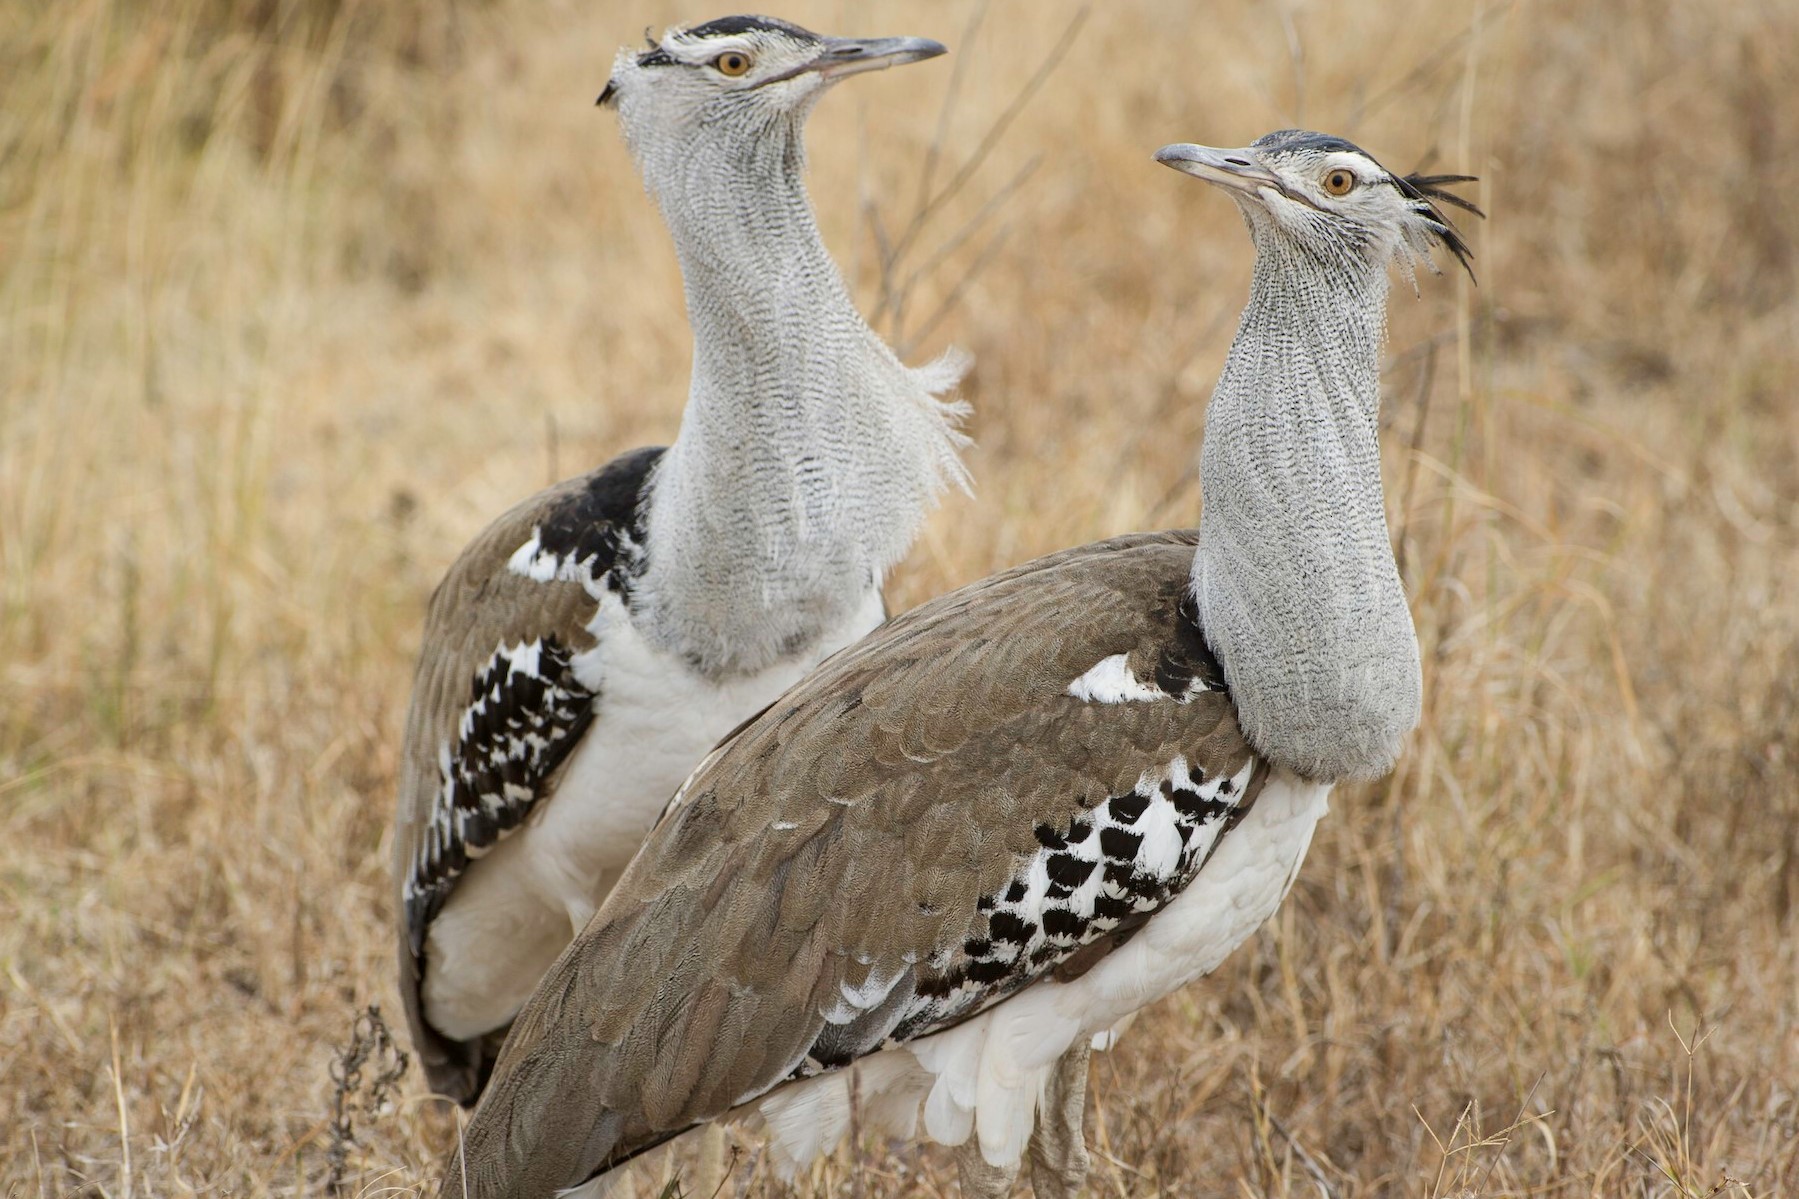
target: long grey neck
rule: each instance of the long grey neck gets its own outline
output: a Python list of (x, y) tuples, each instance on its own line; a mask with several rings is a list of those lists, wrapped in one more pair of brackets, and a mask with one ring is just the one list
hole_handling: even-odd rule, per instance
[(633, 611), (652, 639), (714, 677), (750, 673), (806, 649), (866, 606), (887, 570), (902, 557), (945, 480), (960, 478), (955, 408), (934, 398), (955, 385), (960, 367), (907, 369), (860, 317), (821, 238), (803, 183), (804, 158), (797, 121), (752, 137), (732, 136), (717, 154), (689, 154), (665, 167), (647, 160), (644, 169), (673, 234), (683, 274), (694, 343), (691, 389), (680, 432), (651, 481), (643, 571), (633, 591)]
[(1387, 282), (1384, 264), (1322, 264), (1250, 217), (1258, 252), (1250, 298), (1207, 415), (1201, 471), (1204, 506), (1192, 580), (1205, 634), (1224, 669), (1245, 733), (1264, 757), (1317, 781), (1379, 776), (1390, 769), (1404, 737), (1418, 722), (1421, 700), (1420, 655), (1385, 521), (1377, 432), (1380, 348), (1384, 340)]

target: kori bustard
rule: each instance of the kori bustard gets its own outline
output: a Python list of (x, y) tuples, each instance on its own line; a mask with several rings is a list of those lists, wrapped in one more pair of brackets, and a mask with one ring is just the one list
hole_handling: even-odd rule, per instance
[(630, 149), (675, 241), (693, 334), (692, 382), (680, 430), (671, 447), (640, 449), (526, 500), (493, 523), (462, 553), (432, 597), (407, 726), (395, 853), (400, 981), (414, 1040), (433, 1089), (467, 1103), (478, 1093), (501, 1035), (546, 968), (591, 915), (681, 781), (719, 739), (821, 661), (883, 620), (882, 577), (903, 555), (943, 485), (961, 481), (959, 405), (944, 400), (963, 370), (959, 358), (908, 369), (859, 315), (820, 236), (804, 185), (803, 123), (826, 88), (851, 74), (932, 58), (945, 48), (923, 38), (832, 39), (768, 17), (733, 17), (670, 32), (646, 49), (621, 51), (600, 102), (616, 110)]
[[(776, 1159), (793, 1168), (839, 1142), (858, 1112), (861, 1128), (958, 1144), (966, 1195), (1005, 1194), (1062, 1055), (1217, 965), (1275, 911), (1294, 880), (1334, 782), (1386, 773), (1420, 714), (1419, 651), (1385, 523), (1377, 441), (1378, 373), (1391, 265), (1408, 273), (1439, 244), (1467, 265), (1468, 249), (1435, 201), (1471, 207), (1442, 189), (1463, 177), (1398, 177), (1346, 140), (1286, 130), (1235, 151), (1170, 145), (1157, 160), (1226, 189), (1243, 213), (1257, 251), (1250, 296), (1206, 418), (1199, 529), (1127, 536), (1051, 555), (906, 612), (820, 668), (727, 742), (691, 777), (604, 907), (526, 1005), (443, 1181), (442, 1194), (539, 1198), (604, 1181), (606, 1172), (695, 1124), (732, 1114), (764, 1126)], [(1038, 1195), (1068, 1196), (1081, 1188), (1083, 1154), (1067, 1151), (1063, 1171), (1035, 1177)]]

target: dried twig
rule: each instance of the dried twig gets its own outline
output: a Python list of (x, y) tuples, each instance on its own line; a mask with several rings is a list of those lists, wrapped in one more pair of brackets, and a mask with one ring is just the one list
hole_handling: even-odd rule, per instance
[(118, 1032), (116, 1020), (108, 1019), (111, 1043), (111, 1072), (119, 1124), (121, 1152), (121, 1193), (125, 1199), (131, 1199), (133, 1192), (133, 1178), (128, 1111), (122, 1085)]
[(1437, 353), (1437, 343), (1429, 342), (1424, 364), (1420, 372), (1415, 402), (1416, 416), (1409, 440), (1405, 480), (1401, 492), (1398, 527), (1395, 543), (1396, 563), (1399, 575), (1403, 579), (1406, 575), (1408, 535), (1412, 516), (1415, 487), (1432, 393)]
[(1478, 1194), (1485, 1192), (1493, 1174), (1502, 1160), (1514, 1132), (1532, 1119), (1528, 1114), (1529, 1105), (1547, 1074), (1541, 1073), (1521, 1102), (1517, 1115), (1511, 1125), (1501, 1133), (1496, 1152), (1475, 1189)]
[(1389, 104), (1397, 100), (1449, 60), (1449, 56), (1474, 34), (1485, 17), (1510, 7), (1513, 0), (1500, 0), (1489, 6), (1478, 9), (1469, 23), (1447, 37), (1411, 70), (1379, 91), (1356, 107), (1345, 124), (1346, 128), (1355, 129)]
[(1003, 227), (990, 239), (919, 329), (914, 339), (896, 339), (898, 351), (903, 355), (909, 352), (916, 342), (925, 339), (953, 309), (981, 271), (997, 254), (1009, 236), (1011, 226)]
[[(381, 1111), (409, 1064), (409, 1056), (399, 1048), (377, 1005), (370, 1004), (353, 1019), (349, 1043), (337, 1052), (329, 1067), (334, 1089), (332, 1115), (329, 1124), (330, 1141), (327, 1151), (326, 1193), (333, 1196), (343, 1195), (350, 1150), (355, 1143), (354, 1117), (372, 1117)], [(373, 1067), (373, 1072), (365, 1077), (366, 1067)]]
[(1312, 1179), (1323, 1199), (1336, 1199), (1338, 1192), (1326, 1176), (1322, 1167), (1286, 1127), (1282, 1121), (1264, 1103), (1261, 1111), (1273, 1129), (1280, 1135), (1297, 1157)]
[[(990, 124), (974, 149), (939, 190), (935, 186), (949, 124), (961, 94), (967, 59), (958, 56), (939, 114), (938, 126), (922, 167), (914, 207), (895, 236), (872, 201), (865, 205), (865, 215), (875, 247), (878, 266), (877, 297), (870, 324), (886, 323), (888, 336), (902, 354), (928, 334), (954, 306), (1003, 241), (1004, 229), (989, 241), (946, 298), (911, 337), (906, 336), (906, 313), (917, 286), (987, 225), (1039, 166), (1034, 158), (1012, 176), (969, 220), (949, 235), (915, 270), (904, 266), (934, 216), (966, 188), (984, 166), (1003, 137), (1067, 55), (1090, 13), (1084, 5), (1071, 19), (1058, 41), (1012, 100)], [(964, 42), (972, 38), (984, 22), (987, 5), (977, 4), (964, 31)]]
[[(949, 124), (957, 104), (970, 57), (960, 53), (954, 59), (949, 82), (939, 109), (937, 124), (920, 173), (915, 210), (922, 212), (930, 202), (937, 167), (941, 159)], [(989, 8), (988, 0), (978, 0), (971, 11), (960, 40), (962, 46), (972, 45), (984, 21)]]

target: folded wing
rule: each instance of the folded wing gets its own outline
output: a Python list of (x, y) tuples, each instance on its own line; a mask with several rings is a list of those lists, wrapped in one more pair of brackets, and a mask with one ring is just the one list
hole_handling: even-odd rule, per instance
[(558, 771), (589, 727), (600, 681), (577, 670), (575, 660), (595, 643), (588, 626), (606, 589), (621, 585), (615, 568), (636, 546), (635, 521), (645, 481), (662, 451), (649, 448), (621, 457), (600, 470), (549, 489), (502, 515), (464, 551), (432, 596), (406, 731), (394, 864), (399, 893), (401, 985), (414, 1040), (434, 1089), (462, 1100), (473, 1098), (481, 1065), (479, 1049), (440, 1037), (422, 1015), (420, 993), (426, 932), (471, 862), (493, 848), (551, 794)]
[(1264, 771), (1238, 730), (1228, 694), (1185, 600), (1193, 543), (1190, 532), (1126, 537), (1064, 552), (962, 589), (901, 616), (828, 662), (744, 729), (694, 775), (592, 924), (558, 962), (517, 1022), (463, 1151), (471, 1194), (539, 1194), (578, 1184), (677, 1133), (783, 1084), (952, 1025), (1047, 977), (1076, 975), (1136, 931), (1192, 879), (1257, 794)]

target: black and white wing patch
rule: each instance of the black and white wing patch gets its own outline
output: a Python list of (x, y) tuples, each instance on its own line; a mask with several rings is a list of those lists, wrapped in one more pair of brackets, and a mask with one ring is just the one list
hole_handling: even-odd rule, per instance
[(665, 451), (663, 447), (652, 447), (625, 454), (588, 478), (581, 487), (547, 508), (530, 530), (530, 536), (511, 552), (504, 568), (510, 573), (542, 583), (557, 581), (578, 583), (597, 600), (603, 588), (621, 591), (635, 570), (643, 539), (642, 508), (648, 476)]
[(1165, 906), (1196, 877), (1228, 831), (1248, 812), (1263, 763), (1251, 756), (1233, 777), (1214, 776), (1178, 755), (1160, 771), (1145, 771), (1132, 791), (1110, 797), (1056, 828), (1044, 823), (1034, 830), (1040, 848), (1020, 865), (1005, 886), (978, 899), (981, 918), (963, 944), (910, 971), (910, 987), (900, 977), (871, 977), (824, 1014), (826, 1026), (792, 1078), (805, 1077), (843, 1065), (878, 1044), (897, 1044), (936, 1032), (968, 1019), (1047, 974), (1080, 973), (1092, 962), (1133, 935), (1148, 917)]
[(524, 822), (592, 722), (600, 683), (584, 658), (595, 643), (591, 620), (608, 595), (628, 599), (630, 580), (641, 565), (643, 499), (661, 448), (653, 447), (622, 456), (595, 473), (560, 485), (506, 514), (464, 553), (434, 597), (407, 750), (416, 797), (412, 851), (400, 861), (406, 940), (418, 956), (428, 928), (467, 867)]
[(937, 976), (922, 981), (917, 994), (893, 1032), (900, 1041), (941, 1029), (993, 1004), (1040, 976), (1063, 968), (1078, 952), (1112, 933), (1133, 933), (1143, 917), (1158, 911), (1193, 880), (1227, 831), (1247, 812), (1246, 796), (1260, 762), (1252, 757), (1234, 777), (1210, 777), (1178, 755), (1160, 772), (1146, 772), (1131, 792), (1111, 797), (1058, 828), (1043, 823), (1034, 832), (1041, 847), (1002, 889), (982, 897), (976, 906), (986, 915), (986, 931), (967, 938), (958, 954), (946, 955)]
[(595, 693), (577, 681), (571, 667), (572, 652), (553, 636), (496, 650), (477, 676), (454, 743), (446, 743), (440, 757), (441, 793), (403, 889), (406, 914), (415, 953), (420, 951), (425, 929), (470, 861), (488, 851), (527, 816), (545, 784), (570, 753), (593, 718)]

